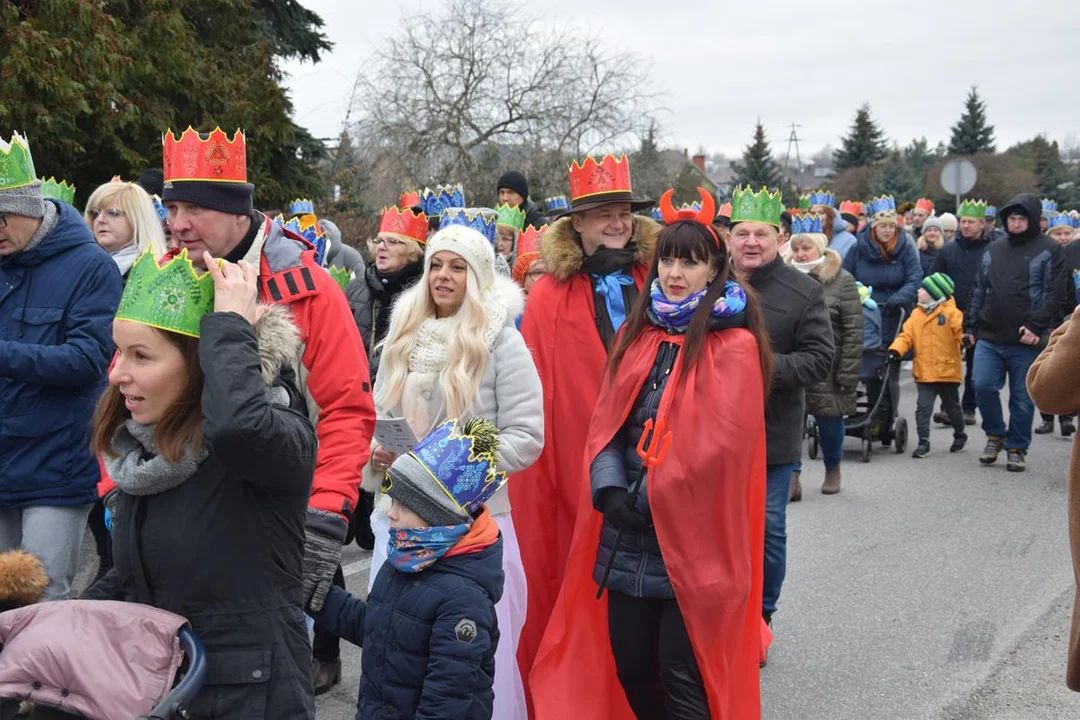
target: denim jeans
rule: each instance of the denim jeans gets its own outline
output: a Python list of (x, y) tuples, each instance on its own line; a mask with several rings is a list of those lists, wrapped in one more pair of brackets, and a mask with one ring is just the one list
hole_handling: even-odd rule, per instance
[[(975, 353), (973, 385), (979, 411), (982, 417), (982, 427), (987, 436), (1003, 437), (1005, 449), (1028, 451), (1031, 441), (1034, 411), (1034, 405), (1027, 391), (1026, 378), (1028, 370), (1040, 352), (1040, 348), (1018, 344), (1001, 345), (980, 339), (976, 344)], [(1009, 386), (1009, 423), (1006, 427), (1000, 400), (1000, 392), (1008, 378)]]
[(791, 475), (797, 464), (767, 465), (767, 487), (764, 556), (763, 602), (762, 609), (763, 614), (772, 614), (775, 610), (786, 572), (786, 509), (788, 503)]
[(68, 600), (77, 565), (86, 523), (92, 504), (71, 506), (37, 506), (0, 511), (0, 551), (21, 548), (39, 558), (50, 580), (42, 600)]
[(818, 430), (819, 444), (826, 469), (832, 469), (842, 462), (845, 432), (845, 422), (844, 417), (833, 417), (814, 415)]

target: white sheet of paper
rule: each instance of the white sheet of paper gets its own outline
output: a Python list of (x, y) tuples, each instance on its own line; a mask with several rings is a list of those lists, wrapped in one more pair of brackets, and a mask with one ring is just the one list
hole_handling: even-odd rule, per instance
[(418, 441), (407, 422), (404, 418), (377, 418), (374, 433), (375, 440), (387, 451), (397, 454), (401, 454), (411, 451)]

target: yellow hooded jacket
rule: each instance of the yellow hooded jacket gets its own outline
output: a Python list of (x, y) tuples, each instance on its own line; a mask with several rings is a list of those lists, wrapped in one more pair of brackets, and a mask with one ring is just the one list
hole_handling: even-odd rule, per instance
[(961, 348), (963, 328), (963, 314), (957, 307), (951, 296), (929, 313), (920, 306), (916, 306), (889, 348), (903, 356), (910, 350), (914, 350), (913, 376), (917, 383), (962, 383), (962, 361)]

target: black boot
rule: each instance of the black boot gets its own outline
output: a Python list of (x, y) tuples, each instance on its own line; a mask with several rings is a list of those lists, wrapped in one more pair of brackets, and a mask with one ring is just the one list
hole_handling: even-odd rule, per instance
[(1054, 429), (1054, 421), (1051, 417), (1051, 419), (1043, 421), (1034, 431), (1035, 434), (1040, 434), (1040, 435), (1053, 433)]
[(1064, 437), (1069, 437), (1075, 433), (1076, 429), (1074, 419), (1070, 416), (1060, 417), (1060, 423), (1061, 435)]

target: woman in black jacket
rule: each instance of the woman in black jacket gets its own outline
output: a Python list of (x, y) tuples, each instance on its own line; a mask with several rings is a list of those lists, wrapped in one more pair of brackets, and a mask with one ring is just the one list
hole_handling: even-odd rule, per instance
[(144, 255), (133, 268), (113, 326), (117, 355), (95, 416), (93, 445), (118, 489), (105, 500), (112, 516), (115, 566), (86, 592), (84, 598), (131, 601), (152, 605), (186, 617), (207, 648), (209, 667), (205, 685), (189, 709), (194, 717), (226, 720), (314, 718), (309, 645), (303, 608), (302, 571), (305, 513), (315, 465), (316, 435), (304, 411), (289, 362), (298, 355), (298, 332), (283, 307), (256, 307), (257, 270), (245, 263), (219, 265), (206, 253), (209, 274), (197, 279), (184, 252), (159, 270), (151, 255)]

